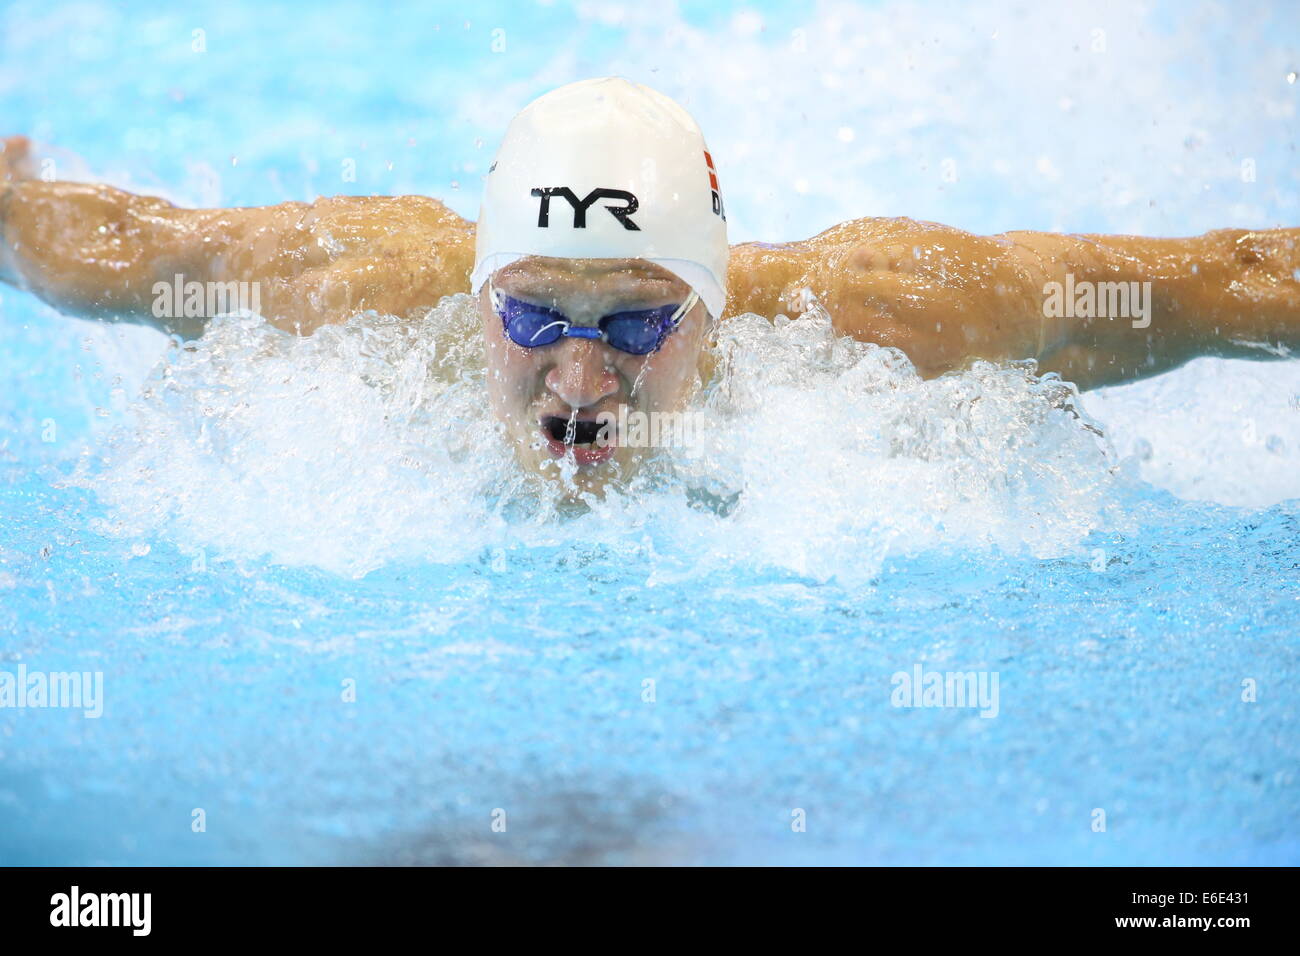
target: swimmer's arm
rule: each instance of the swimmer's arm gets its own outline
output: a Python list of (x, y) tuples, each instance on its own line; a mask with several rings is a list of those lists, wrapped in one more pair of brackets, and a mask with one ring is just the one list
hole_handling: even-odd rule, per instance
[[(1118, 236), (1067, 236), (1029, 231), (982, 237), (937, 224), (901, 219), (862, 219), (844, 223), (806, 241), (777, 244), (754, 243), (733, 247), (728, 277), (730, 313), (798, 314), (800, 291), (807, 289), (829, 314), (837, 332), (904, 351), (925, 378), (962, 368), (973, 360), (1007, 361), (1036, 358), (1041, 372), (1054, 371), (1085, 389), (1165, 372), (1199, 355), (1274, 358), (1300, 347), (1300, 230), (1225, 230), (1190, 239), (1152, 239)], [(1044, 315), (1050, 281), (1064, 284), (1067, 273), (1077, 282), (1150, 281), (1149, 326), (1138, 328), (1147, 318), (1069, 318)]]
[(973, 358), (1001, 362), (1034, 357), (1039, 346), (1038, 295), (1028, 253), (1006, 238), (980, 236), (937, 224), (909, 219), (870, 219), (851, 220), (806, 240), (781, 244), (753, 243), (732, 247), (728, 276), (729, 313), (753, 312), (764, 316), (801, 314), (813, 300), (827, 312), (837, 333), (903, 351), (927, 379), (966, 366)]
[(134, 195), (103, 185), (25, 180), (12, 184), (4, 195), (0, 239), (0, 279), (33, 294), (58, 309), (74, 316), (138, 322), (190, 336), (201, 332), (203, 319), (189, 320), (154, 316), (155, 284), (179, 273), (200, 282), (216, 279), (223, 272), (220, 254), (195, 245), (214, 234), (215, 211), (180, 209), (161, 199)]
[[(1300, 229), (1243, 230), (1225, 228), (1198, 237), (1169, 239), (1123, 236), (1012, 233), (1006, 234), (1041, 263), (1042, 284), (1064, 305), (1067, 277), (1075, 289), (1075, 315), (1044, 315), (1044, 347), (1039, 366), (1086, 387), (1123, 382), (1167, 371), (1199, 356), (1281, 359), (1300, 349)], [(1084, 292), (1080, 282), (1089, 282), (1095, 299), (1103, 292), (1113, 304), (1120, 289), (1102, 283), (1124, 283), (1131, 302), (1128, 316), (1107, 318), (1095, 304), (1092, 315), (1078, 315)]]
[[(468, 290), (468, 274), (473, 255), (473, 226), (435, 200), (418, 197), (343, 197), (257, 208), (183, 209), (161, 199), (135, 195), (104, 185), (42, 181), (0, 176), (0, 280), (30, 291), (54, 307), (77, 316), (143, 323), (190, 338), (199, 335), (207, 319), (180, 315), (159, 298), (160, 284), (174, 287), (177, 274), (184, 282), (256, 283), (262, 314), (285, 330), (306, 332), (366, 309), (404, 316), (435, 305), (442, 295)], [(13, 150), (17, 136), (1, 143)]]

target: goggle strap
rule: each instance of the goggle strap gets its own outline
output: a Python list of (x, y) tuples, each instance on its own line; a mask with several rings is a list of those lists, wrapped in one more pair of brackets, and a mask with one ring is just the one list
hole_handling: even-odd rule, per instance
[(674, 313), (670, 319), (671, 325), (675, 328), (678, 326), (685, 316), (699, 299), (698, 293), (692, 290), (688, 297)]

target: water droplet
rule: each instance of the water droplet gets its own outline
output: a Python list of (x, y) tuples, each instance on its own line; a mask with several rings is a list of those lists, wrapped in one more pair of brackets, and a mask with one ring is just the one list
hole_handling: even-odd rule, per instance
[(131, 545), (131, 551), (134, 556), (141, 557), (148, 555), (151, 551), (151, 547), (148, 543), (142, 542), (136, 542)]

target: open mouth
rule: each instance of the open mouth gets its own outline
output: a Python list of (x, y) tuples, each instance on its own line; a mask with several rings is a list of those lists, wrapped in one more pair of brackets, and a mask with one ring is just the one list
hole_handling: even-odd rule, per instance
[(581, 445), (590, 445), (596, 443), (601, 427), (601, 423), (594, 420), (577, 420), (572, 422), (573, 438), (569, 438), (570, 420), (557, 416), (545, 416), (541, 421), (543, 429), (552, 439), (566, 444)]
[(592, 464), (606, 460), (614, 453), (613, 429), (606, 429), (602, 436), (603, 424), (595, 419), (583, 419), (571, 420), (565, 417), (549, 415), (539, 418), (540, 429), (550, 453), (558, 458), (571, 454), (579, 464)]

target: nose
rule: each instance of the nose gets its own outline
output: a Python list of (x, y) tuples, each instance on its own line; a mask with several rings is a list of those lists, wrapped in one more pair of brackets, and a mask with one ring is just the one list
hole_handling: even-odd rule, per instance
[(573, 408), (593, 406), (605, 398), (616, 393), (619, 386), (619, 379), (606, 360), (606, 347), (600, 342), (578, 339), (565, 339), (557, 346), (559, 353), (555, 366), (546, 374), (545, 383), (549, 391)]

